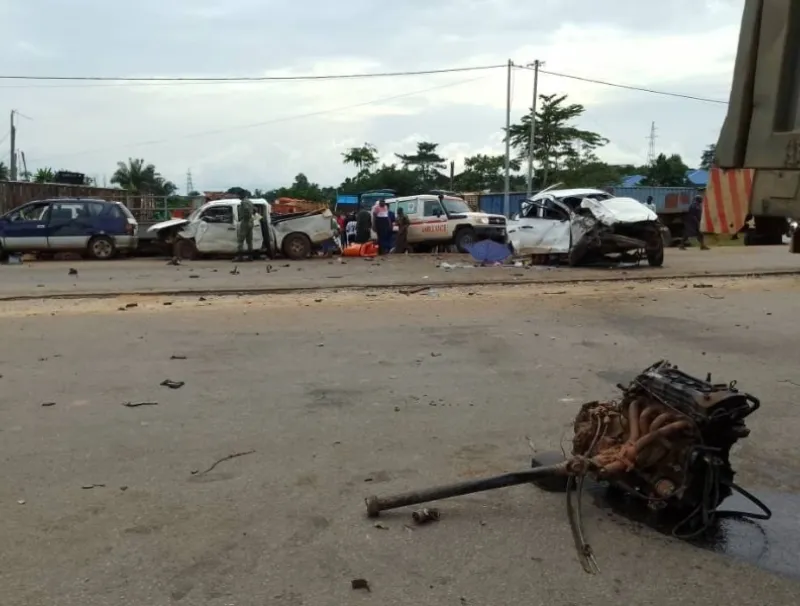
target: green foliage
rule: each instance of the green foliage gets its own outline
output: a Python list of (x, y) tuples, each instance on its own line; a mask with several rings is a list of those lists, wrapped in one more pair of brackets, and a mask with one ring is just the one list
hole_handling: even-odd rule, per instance
[(293, 184), (289, 187), (278, 188), (267, 192), (260, 192), (267, 200), (272, 201), (278, 198), (284, 197), (300, 199), (318, 202), (328, 202), (335, 200), (336, 194), (335, 189), (321, 187), (316, 183), (312, 183), (305, 174), (299, 173), (295, 178)]
[(716, 163), (716, 144), (709, 144), (702, 153), (701, 157), (700, 168), (703, 169), (708, 170), (713, 167)]
[(678, 187), (690, 185), (686, 177), (689, 168), (683, 161), (680, 155), (674, 154), (668, 157), (662, 153), (655, 160), (655, 162), (644, 171), (645, 178), (641, 185), (656, 187)]
[(355, 147), (351, 148), (346, 152), (342, 154), (344, 163), (351, 164), (357, 168), (359, 174), (363, 171), (368, 171), (378, 164), (378, 153), (376, 147), (369, 143), (365, 143), (360, 147)]
[(422, 182), (426, 184), (432, 184), (439, 180), (439, 175), (438, 171), (446, 168), (445, 158), (441, 157), (437, 152), (438, 144), (429, 142), (419, 142), (415, 153), (411, 154), (394, 154), (401, 162), (403, 167), (407, 169), (414, 169), (420, 174)]
[(52, 183), (55, 178), (55, 173), (52, 168), (47, 167), (45, 168), (41, 168), (36, 171), (33, 176), (33, 181), (37, 183)]
[[(468, 192), (481, 191), (496, 191), (503, 190), (505, 185), (505, 155), (487, 155), (479, 154), (465, 159), (465, 170), (456, 176), (454, 186), (460, 191)], [(511, 171), (520, 171), (520, 160), (512, 159), (510, 163)], [(515, 175), (516, 180), (521, 179)]]
[(162, 196), (168, 196), (174, 194), (178, 189), (175, 184), (163, 178), (156, 170), (154, 164), (145, 164), (144, 159), (129, 158), (128, 162), (118, 162), (116, 170), (111, 179), (111, 183), (118, 185), (123, 189), (138, 194), (150, 194)]

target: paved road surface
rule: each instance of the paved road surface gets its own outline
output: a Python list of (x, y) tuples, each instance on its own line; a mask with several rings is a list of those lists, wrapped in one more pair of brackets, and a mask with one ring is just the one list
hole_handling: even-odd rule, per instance
[[(135, 299), (4, 303), (0, 311), (4, 347), (0, 353), (0, 453), (4, 475), (0, 487), (0, 579), (3, 606), (320, 605), (619, 605), (792, 604), (800, 591), (796, 554), (800, 536), (797, 513), (784, 507), (800, 489), (799, 433), (797, 359), (798, 279), (711, 282), (714, 288), (683, 288), (677, 283), (587, 285), (563, 288), (529, 303), (535, 287), (456, 289), (432, 295), (350, 294), (168, 300), (152, 298), (122, 312), (117, 308)], [(362, 497), (525, 467), (532, 443), (538, 451), (557, 448), (580, 402), (615, 395), (614, 384), (664, 356), (699, 376), (710, 370), (718, 380), (736, 380), (764, 401), (750, 424), (754, 434), (734, 452), (740, 480), (774, 505), (779, 516), (762, 527), (729, 527), (729, 548), (768, 569), (669, 539), (588, 502), (585, 523), (603, 574), (589, 578), (577, 563), (565, 516), (563, 496), (520, 487), (443, 502), (441, 522), (412, 530), (407, 510), (384, 516), (381, 529), (364, 517)], [(207, 474), (197, 474), (225, 455), (252, 450), (256, 453), (225, 461)], [(353, 578), (367, 578), (373, 593), (351, 591)], [(178, 390), (158, 386), (166, 378), (187, 382)], [(158, 401), (158, 406), (122, 407), (122, 401)]]
[[(652, 269), (645, 264), (638, 268), (560, 268), (538, 267), (530, 269), (500, 268), (494, 267), (445, 269), (436, 266), (443, 262), (464, 265), (469, 258), (465, 255), (392, 257), (380, 261), (348, 260), (343, 264), (337, 259), (330, 261), (319, 259), (291, 263), (280, 261), (271, 263), (275, 272), (266, 273), (266, 263), (238, 264), (239, 275), (230, 275), (235, 265), (228, 261), (201, 261), (173, 267), (158, 259), (136, 259), (107, 262), (47, 262), (26, 264), (21, 266), (0, 266), (0, 298), (24, 296), (70, 295), (93, 293), (191, 291), (195, 292), (308, 288), (318, 287), (377, 286), (423, 283), (451, 283), (550, 281), (659, 277), (695, 274), (800, 270), (800, 255), (789, 255), (784, 247), (745, 248), (741, 247), (721, 247), (709, 251), (669, 249), (664, 268)], [(78, 268), (78, 276), (67, 275), (70, 267)]]

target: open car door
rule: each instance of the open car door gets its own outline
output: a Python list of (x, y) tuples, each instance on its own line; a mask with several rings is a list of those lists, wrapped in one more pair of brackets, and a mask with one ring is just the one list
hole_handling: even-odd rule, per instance
[(522, 206), (519, 218), (509, 224), (508, 236), (515, 254), (524, 255), (549, 254), (568, 254), (571, 244), (571, 234), (570, 230), (572, 214), (567, 207), (550, 196), (543, 199), (525, 201)]

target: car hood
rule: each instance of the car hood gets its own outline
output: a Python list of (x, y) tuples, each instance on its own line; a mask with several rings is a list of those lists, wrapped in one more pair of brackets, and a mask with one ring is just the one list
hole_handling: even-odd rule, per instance
[(595, 200), (587, 198), (581, 202), (581, 208), (588, 209), (598, 221), (609, 226), (620, 223), (636, 223), (659, 220), (657, 214), (636, 199), (624, 197), (616, 197), (605, 200)]
[(182, 219), (177, 218), (157, 223), (149, 227), (147, 231), (150, 232), (157, 232), (165, 228), (182, 225), (188, 224), (190, 222), (186, 219)]

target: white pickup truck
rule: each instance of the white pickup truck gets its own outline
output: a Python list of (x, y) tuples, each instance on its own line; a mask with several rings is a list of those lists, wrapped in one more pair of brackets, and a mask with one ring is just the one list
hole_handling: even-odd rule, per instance
[[(177, 258), (191, 259), (203, 256), (232, 255), (237, 253), (237, 231), (240, 201), (236, 199), (225, 199), (206, 203), (184, 219), (173, 219), (152, 225), (148, 231), (157, 235), (159, 242), (170, 248)], [(338, 236), (338, 227), (330, 210), (325, 210), (295, 215), (273, 216), (268, 202), (263, 199), (251, 199), (257, 214), (253, 229), (253, 250), (281, 254), (293, 260), (306, 258), (324, 243)]]

